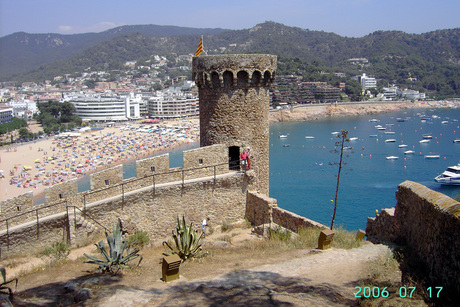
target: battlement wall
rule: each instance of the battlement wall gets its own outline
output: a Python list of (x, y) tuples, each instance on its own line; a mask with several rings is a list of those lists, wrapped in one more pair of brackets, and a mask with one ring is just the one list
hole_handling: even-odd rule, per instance
[[(119, 196), (140, 189), (153, 187), (161, 184), (223, 174), (229, 173), (228, 160), (228, 148), (224, 145), (219, 144), (210, 146), (184, 151), (183, 156), (184, 167), (169, 168), (169, 154), (162, 155), (136, 161), (136, 168), (137, 176), (123, 181), (123, 166), (119, 165), (90, 175), (91, 189), (78, 194), (78, 185), (76, 179), (57, 184), (45, 189), (45, 203), (37, 206), (33, 206), (33, 192), (27, 193), (0, 203), (0, 220), (7, 218), (10, 227), (19, 225), (26, 222), (31, 221), (55, 214), (65, 211), (66, 205), (82, 208), (88, 204)], [(0, 230), (6, 229), (6, 221), (0, 225)], [(34, 211), (29, 213), (18, 216), (17, 215), (29, 211)]]
[[(203, 218), (210, 217), (210, 224), (221, 224), (225, 221), (234, 222), (242, 218), (245, 210), (247, 188), (252, 185), (253, 177), (243, 173), (230, 173), (213, 179), (189, 182), (184, 185), (163, 184), (153, 190), (149, 187), (127, 193), (123, 196), (119, 195), (86, 205), (86, 213), (111, 231), (113, 223), (119, 218), (133, 230), (142, 230), (148, 232), (149, 236), (152, 241), (168, 239), (176, 225), (176, 217), (183, 215), (198, 228)], [(39, 221), (33, 221), (10, 228), (8, 233), (4, 230), (0, 231), (0, 249), (2, 257), (15, 254), (34, 251), (48, 246), (57, 241), (65, 241), (69, 235), (73, 246), (85, 241), (88, 234), (93, 234), (92, 227), (88, 227), (91, 223), (101, 229), (93, 220), (87, 218), (78, 211), (70, 212), (69, 225), (66, 221), (66, 211), (51, 216), (41, 217)], [(74, 216), (80, 226), (74, 225)]]
[(389, 240), (406, 246), (417, 256), (419, 261), (425, 265), (424, 269), (432, 285), (441, 286), (455, 293), (460, 293), (460, 245), (460, 203), (441, 193), (433, 191), (418, 183), (410, 181), (405, 181), (399, 185), (396, 194), (397, 203), (393, 215), (391, 210), (374, 218), (369, 218), (366, 230), (368, 238), (371, 242), (378, 242)]
[(267, 196), (250, 190), (247, 194), (247, 198), (245, 216), (254, 226), (261, 226), (259, 225), (274, 223), (292, 231), (297, 232), (299, 229), (304, 228), (315, 227), (323, 229), (328, 228), (324, 225), (289, 211), (278, 207), (276, 199)]

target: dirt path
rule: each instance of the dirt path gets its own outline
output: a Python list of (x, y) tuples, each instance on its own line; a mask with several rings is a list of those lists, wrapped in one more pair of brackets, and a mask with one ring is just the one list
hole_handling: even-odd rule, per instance
[(255, 267), (247, 270), (237, 270), (212, 278), (187, 281), (183, 279), (169, 283), (165, 289), (153, 288), (146, 290), (138, 290), (127, 287), (118, 289), (112, 294), (97, 301), (97, 306), (178, 306), (199, 305), (203, 306), (214, 305), (224, 306), (229, 305), (265, 306), (284, 305), (306, 306), (310, 305), (319, 306), (349, 306), (356, 305), (357, 301), (354, 295), (356, 286), (363, 280), (367, 278), (365, 263), (389, 252), (389, 248), (383, 245), (366, 244), (362, 247), (350, 250), (334, 249), (318, 252), (305, 251), (304, 256), (287, 261)]

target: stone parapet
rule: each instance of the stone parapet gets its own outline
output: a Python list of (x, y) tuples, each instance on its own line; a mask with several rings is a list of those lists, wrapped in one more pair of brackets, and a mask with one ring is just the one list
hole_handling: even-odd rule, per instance
[(316, 227), (321, 229), (328, 228), (322, 224), (296, 214), (287, 210), (278, 207), (276, 199), (271, 198), (257, 192), (249, 191), (247, 195), (246, 208), (245, 217), (255, 226), (266, 224), (274, 223), (295, 232), (302, 228)]
[(394, 242), (397, 236), (398, 232), (398, 227), (394, 214), (395, 210), (393, 207), (388, 209), (382, 209), (379, 215), (378, 213), (375, 218), (369, 217), (367, 221), (366, 232), (367, 239), (371, 242), (376, 244), (383, 243), (389, 243)]
[(91, 190), (95, 190), (120, 183), (123, 181), (123, 165), (119, 165), (114, 167), (100, 171), (90, 175), (90, 182)]
[(418, 258), (419, 263), (424, 265), (418, 269), (423, 270), (430, 284), (443, 287), (448, 292), (460, 295), (460, 235), (460, 203), (441, 193), (433, 191), (418, 183), (410, 181), (405, 181), (399, 185), (396, 194), (397, 203), (394, 212), (390, 209), (385, 209), (375, 218), (369, 218), (366, 230), (368, 239), (373, 242), (385, 241), (398, 243), (407, 247), (411, 254)]
[(13, 198), (6, 200), (0, 202), (0, 219), (9, 218), (26, 211), (32, 210), (33, 206), (33, 192), (29, 192), (24, 194), (23, 194)]
[(408, 245), (419, 256), (419, 260), (425, 264), (428, 276), (433, 283), (456, 293), (460, 294), (460, 241), (460, 203), (441, 193), (433, 191), (422, 185), (415, 182), (406, 181), (399, 185), (396, 195), (397, 201), (395, 212), (396, 222), (399, 228), (396, 241)]
[(299, 229), (312, 227), (324, 229), (329, 228), (322, 224), (309, 219), (284, 209), (277, 207), (273, 209), (273, 221), (274, 223), (292, 231), (297, 232)]

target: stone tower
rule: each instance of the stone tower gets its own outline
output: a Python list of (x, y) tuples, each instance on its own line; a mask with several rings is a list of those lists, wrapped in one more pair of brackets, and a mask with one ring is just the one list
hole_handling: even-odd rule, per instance
[(269, 189), (269, 88), (275, 76), (277, 67), (277, 57), (273, 55), (261, 54), (237, 54), (233, 55), (223, 55), (201, 56), (193, 58), (193, 77), (199, 89), (200, 109), (200, 146), (206, 146), (216, 144), (226, 144), (229, 149), (229, 168), (239, 164), (239, 154), (245, 149), (249, 148), (253, 157), (251, 161), (251, 167), (254, 171), (257, 178), (256, 186), (260, 192), (268, 195)]

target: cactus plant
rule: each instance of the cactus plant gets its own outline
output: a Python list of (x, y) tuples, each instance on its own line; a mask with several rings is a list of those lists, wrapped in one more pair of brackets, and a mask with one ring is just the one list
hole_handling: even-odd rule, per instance
[(173, 248), (171, 243), (164, 241), (163, 244), (167, 246), (170, 250), (169, 254), (165, 252), (165, 255), (176, 254), (182, 259), (182, 263), (188, 259), (196, 257), (200, 257), (208, 253), (202, 252), (201, 244), (199, 244), (203, 234), (198, 235), (197, 229), (193, 229), (193, 223), (190, 223), (190, 226), (187, 226), (184, 215), (182, 217), (182, 223), (177, 216), (177, 227), (172, 232), (172, 237), (175, 244), (175, 248)]
[[(121, 268), (129, 268), (128, 262), (137, 258), (140, 258), (137, 265), (139, 265), (144, 257), (138, 254), (139, 248), (129, 249), (127, 241), (123, 240), (120, 222), (119, 222), (114, 223), (112, 236), (109, 236), (107, 232), (105, 233), (109, 251), (107, 252), (103, 240), (96, 244), (95, 244), (98, 250), (102, 255), (103, 259), (98, 258), (90, 255), (84, 254), (89, 260), (84, 262), (99, 265), (99, 271), (113, 274), (117, 274)], [(125, 251), (126, 249), (126, 255), (124, 256)]]

